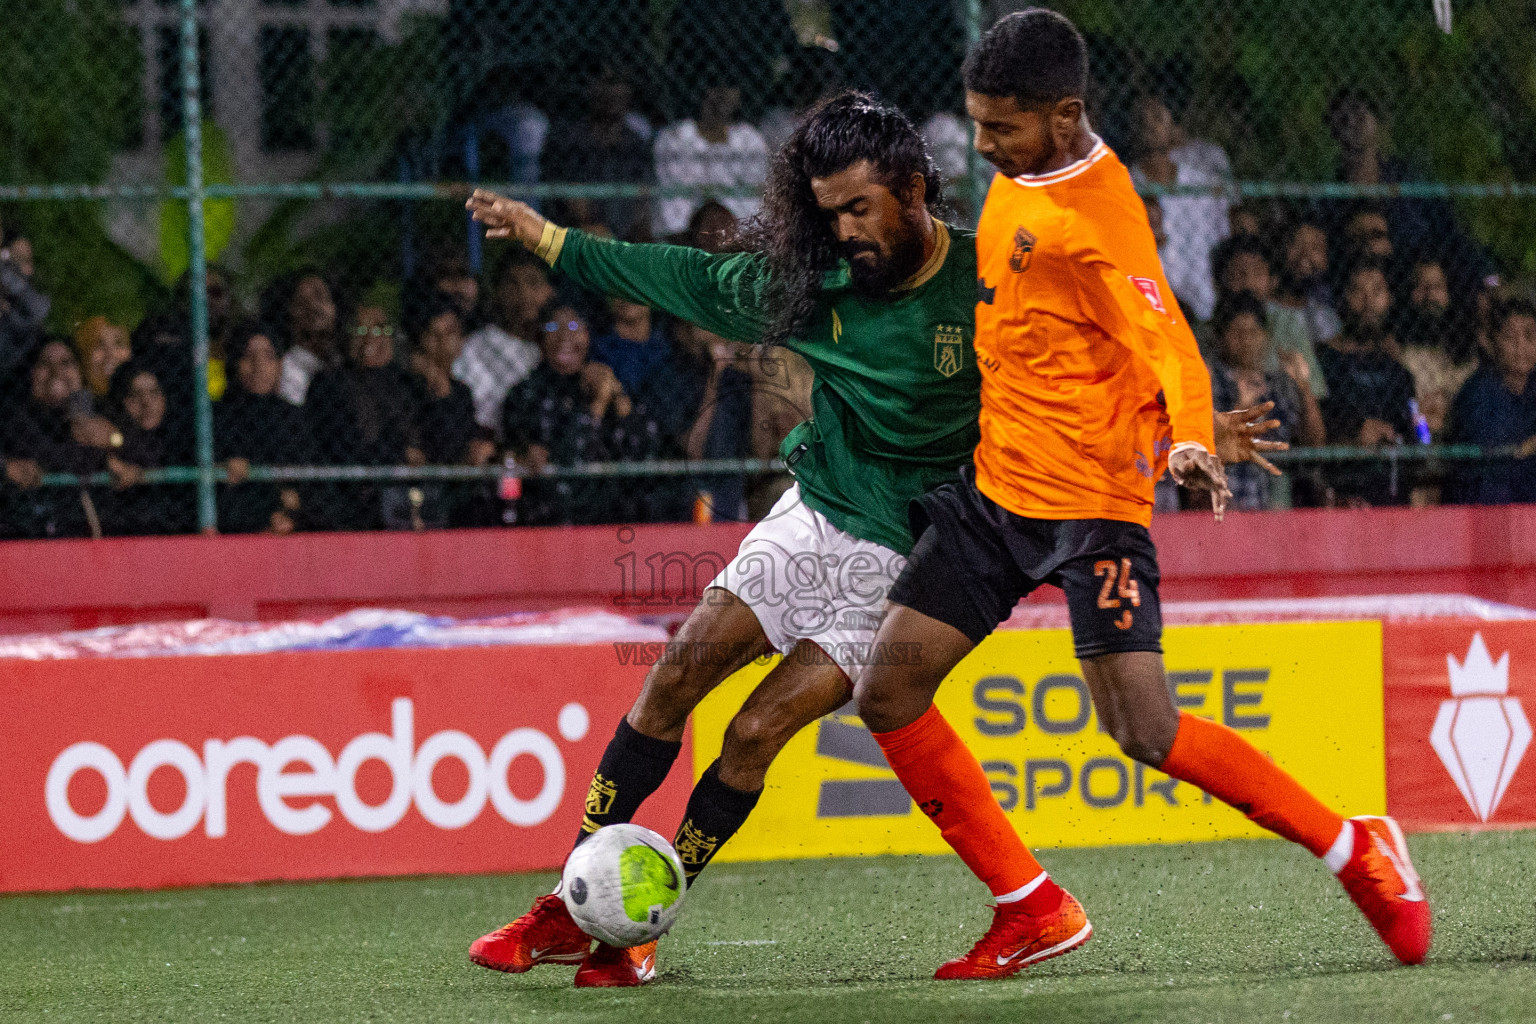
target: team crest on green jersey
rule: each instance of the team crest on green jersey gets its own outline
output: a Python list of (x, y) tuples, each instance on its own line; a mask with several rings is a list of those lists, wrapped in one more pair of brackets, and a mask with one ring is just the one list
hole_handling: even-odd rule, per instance
[(941, 324), (936, 326), (936, 332), (934, 340), (934, 367), (944, 377), (952, 377), (961, 370), (963, 361), (964, 329), (959, 326)]

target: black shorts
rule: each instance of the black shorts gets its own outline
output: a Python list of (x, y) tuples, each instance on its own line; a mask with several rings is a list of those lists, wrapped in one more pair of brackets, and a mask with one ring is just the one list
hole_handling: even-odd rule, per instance
[(978, 644), (1009, 616), (1018, 601), (1045, 583), (1059, 586), (1066, 595), (1077, 658), (1129, 652), (1161, 652), (1160, 575), (1149, 530), (1138, 524), (1106, 519), (1054, 520), (1027, 518), (1004, 509), (978, 490), (969, 466), (958, 483), (946, 483), (913, 503), (910, 514), (917, 541), (906, 566), (890, 590), (888, 599), (951, 625)]

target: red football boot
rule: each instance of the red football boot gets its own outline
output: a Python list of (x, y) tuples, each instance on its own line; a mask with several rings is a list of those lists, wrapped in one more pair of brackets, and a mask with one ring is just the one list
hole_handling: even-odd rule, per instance
[(1000, 978), (1010, 976), (1026, 966), (1067, 953), (1085, 943), (1092, 935), (1092, 926), (1078, 900), (1063, 891), (1062, 901), (1056, 910), (1042, 915), (1029, 915), (1017, 903), (1001, 904), (994, 907), (994, 917), (991, 927), (969, 952), (940, 966), (934, 975), (938, 980)]
[(654, 979), (657, 942), (653, 941), (636, 947), (620, 948), (599, 942), (594, 950), (583, 961), (574, 978), (574, 987), (628, 987), (644, 985)]
[(1415, 965), (1424, 961), (1430, 944), (1432, 931), (1431, 913), (1424, 889), (1410, 859), (1409, 852), (1398, 824), (1390, 817), (1358, 816), (1350, 819), (1354, 827), (1354, 847), (1352, 855), (1337, 877), (1394, 955), (1404, 964)]
[(469, 960), (486, 968), (511, 973), (522, 973), (536, 965), (546, 963), (580, 963), (586, 959), (592, 940), (577, 927), (559, 894), (550, 894), (538, 898), (530, 911), (511, 923), (476, 940), (469, 949)]

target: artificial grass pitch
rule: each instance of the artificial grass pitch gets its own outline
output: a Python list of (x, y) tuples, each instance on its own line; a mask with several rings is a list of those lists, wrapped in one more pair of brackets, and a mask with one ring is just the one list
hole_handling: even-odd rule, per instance
[(1097, 932), (1080, 951), (999, 982), (932, 982), (934, 966), (968, 947), (989, 922), (985, 891), (954, 858), (903, 857), (717, 865), (691, 891), (678, 928), (660, 946), (658, 981), (640, 990), (573, 990), (572, 967), (541, 967), (518, 977), (475, 968), (464, 956), (469, 941), (519, 914), (554, 881), (552, 875), (461, 877), (0, 898), (0, 1021), (601, 1021), (733, 1024), (784, 1020), (884, 1024), (901, 1021), (1199, 1022), (1536, 1021), (1536, 832), (1411, 836), (1410, 844), (1435, 908), (1436, 938), (1426, 966), (1399, 968), (1320, 863), (1278, 840), (1046, 852), (1043, 858), (1056, 877), (1083, 901)]

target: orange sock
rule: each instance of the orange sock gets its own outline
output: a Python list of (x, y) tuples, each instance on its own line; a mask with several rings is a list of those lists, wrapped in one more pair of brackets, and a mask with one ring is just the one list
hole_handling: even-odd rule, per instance
[(962, 860), (998, 897), (1014, 893), (1042, 874), (1043, 869), (1024, 845), (997, 802), (980, 764), (935, 706), (931, 706), (919, 719), (895, 731), (873, 734), (897, 776), (912, 797), (941, 830), (942, 835)]
[(1339, 836), (1345, 821), (1231, 728), (1181, 711), (1179, 728), (1171, 749), (1160, 770), (1174, 778), (1191, 783), (1237, 809), (1259, 825), (1309, 849), (1315, 856), (1323, 857)]

